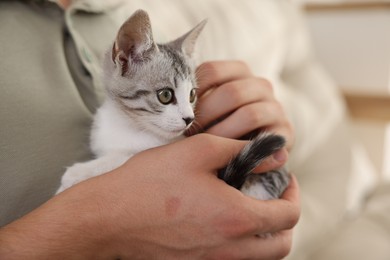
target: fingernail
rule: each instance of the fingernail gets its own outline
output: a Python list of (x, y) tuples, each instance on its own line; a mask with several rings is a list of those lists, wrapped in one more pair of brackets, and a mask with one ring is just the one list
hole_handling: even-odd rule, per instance
[(286, 152), (282, 149), (273, 154), (273, 157), (276, 161), (281, 162), (285, 162), (287, 160), (287, 156)]

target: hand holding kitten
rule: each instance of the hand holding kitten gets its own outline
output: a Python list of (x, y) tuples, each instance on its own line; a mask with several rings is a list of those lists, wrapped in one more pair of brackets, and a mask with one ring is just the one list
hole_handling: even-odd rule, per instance
[[(299, 197), (297, 184), (294, 177), (280, 200), (262, 201), (243, 196), (241, 192), (217, 178), (217, 171), (242, 149), (246, 142), (201, 134), (175, 143), (141, 152), (133, 157), (122, 166), (107, 174), (90, 179), (56, 196), (36, 210), (1, 230), (0, 235), (0, 256), (5, 259), (23, 259), (27, 258), (46, 259), (62, 259), (74, 257), (93, 259), (130, 259), (140, 257), (144, 259), (203, 259), (207, 258), (224, 259), (228, 256), (235, 259), (280, 259), (290, 251), (292, 228), (298, 220), (299, 212)], [(256, 234), (272, 233), (273, 237), (257, 237)]]
[[(67, 259), (71, 258), (90, 259), (206, 259), (246, 258), (265, 259), (283, 258), (291, 248), (291, 230), (298, 220), (299, 214), (298, 188), (294, 176), (273, 200), (263, 201), (246, 196), (238, 190), (219, 179), (220, 169), (227, 165), (238, 154), (258, 154), (256, 149), (243, 148), (247, 142), (204, 134), (174, 142), (192, 122), (195, 102), (193, 67), (189, 61), (197, 37), (204, 26), (204, 21), (184, 36), (164, 45), (154, 43), (147, 13), (140, 10), (127, 20), (120, 29), (116, 40), (106, 56), (105, 71), (108, 97), (95, 117), (99, 120), (94, 122), (91, 148), (98, 158), (87, 162), (77, 163), (64, 174), (65, 188), (75, 185), (57, 195), (35, 210), (0, 230), (0, 259)], [(281, 113), (272, 114), (274, 102), (272, 92), (259, 89), (255, 86), (266, 86), (253, 77), (242, 63), (227, 62), (216, 64), (213, 77), (205, 77), (210, 81), (200, 87), (200, 125), (206, 128), (206, 132), (228, 137), (236, 138), (260, 128), (283, 134), (285, 119), (277, 120)], [(224, 95), (229, 89), (238, 95)], [(247, 91), (236, 90), (242, 86), (248, 86)], [(217, 96), (233, 99), (229, 103)], [(257, 119), (260, 110), (266, 117)], [(275, 167), (264, 162), (261, 167)], [(291, 145), (291, 139), (287, 132), (285, 136)], [(210, 122), (220, 121), (208, 128)], [(271, 139), (284, 139), (279, 136)]]
[[(238, 188), (246, 195), (259, 199), (270, 199), (279, 197), (289, 180), (289, 174), (284, 165), (287, 161), (289, 148), (291, 149), (293, 142), (293, 128), (286, 116), (281, 105), (275, 98), (271, 83), (263, 78), (255, 77), (245, 63), (240, 61), (215, 61), (201, 64), (196, 71), (198, 86), (198, 104), (196, 110), (196, 124), (188, 133), (203, 132), (230, 138), (251, 139), (251, 152), (235, 162), (228, 164), (229, 171), (222, 170), (218, 176), (231, 185)], [(251, 161), (250, 157), (263, 152), (268, 145), (262, 142), (257, 146), (261, 148), (257, 152), (253, 146), (261, 135), (259, 132), (282, 136), (285, 146), (279, 149), (270, 156), (264, 157), (258, 167), (249, 174), (244, 183), (238, 176), (243, 176), (247, 174), (244, 170), (246, 166), (240, 163)], [(264, 175), (252, 174), (254, 173), (265, 173)]]
[(190, 133), (194, 133), (204, 129), (204, 132), (230, 138), (239, 138), (247, 134), (260, 129), (269, 132), (283, 136), (286, 140), (286, 148), (290, 150), (294, 141), (294, 135), (292, 126), (279, 102), (275, 98), (273, 92), (271, 83), (263, 78), (255, 77), (245, 63), (240, 61), (214, 61), (203, 63), (197, 68), (198, 94), (198, 100), (196, 112), (197, 117), (196, 124)]

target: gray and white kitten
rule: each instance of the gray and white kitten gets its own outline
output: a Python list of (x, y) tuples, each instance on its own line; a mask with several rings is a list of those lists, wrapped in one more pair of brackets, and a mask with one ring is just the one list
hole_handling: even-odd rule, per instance
[[(153, 39), (151, 26), (148, 14), (144, 11), (138, 9), (121, 27), (112, 48), (106, 54), (103, 68), (106, 91), (106, 99), (95, 115), (91, 135), (91, 148), (97, 159), (81, 163), (77, 163), (67, 169), (62, 178), (58, 193), (84, 180), (104, 173), (118, 167), (135, 154), (147, 149), (171, 143), (184, 137), (183, 133), (190, 127), (194, 120), (194, 109), (196, 101), (196, 91), (195, 68), (192, 58), (196, 41), (205, 24), (205, 20), (186, 34), (175, 40), (166, 44), (156, 44)], [(259, 199), (269, 199), (278, 198), (287, 186), (289, 181), (288, 173), (282, 169), (264, 174), (252, 174), (253, 169), (260, 164), (262, 160), (283, 147), (285, 142), (281, 136), (261, 134), (249, 143), (225, 168), (220, 170), (219, 177), (234, 187), (241, 190), (246, 194)]]

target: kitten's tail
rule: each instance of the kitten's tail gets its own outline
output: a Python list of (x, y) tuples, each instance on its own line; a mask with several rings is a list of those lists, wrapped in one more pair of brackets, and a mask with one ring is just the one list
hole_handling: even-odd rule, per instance
[(265, 134), (259, 134), (259, 135), (248, 143), (235, 158), (233, 158), (229, 164), (218, 173), (218, 177), (223, 180), (228, 184), (240, 190), (244, 183), (247, 178), (258, 165), (267, 157), (271, 155), (280, 149), (285, 145), (285, 140), (281, 135)]

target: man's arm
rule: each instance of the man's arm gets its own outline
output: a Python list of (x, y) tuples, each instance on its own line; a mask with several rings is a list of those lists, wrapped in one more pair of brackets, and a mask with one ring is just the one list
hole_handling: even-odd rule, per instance
[[(258, 201), (245, 196), (237, 190), (227, 185), (216, 177), (217, 170), (223, 167), (243, 146), (245, 142), (207, 135), (197, 135), (176, 143), (142, 152), (114, 171), (81, 183), (53, 198), (36, 210), (0, 230), (0, 259), (52, 259), (77, 258), (108, 259), (113, 258), (130, 259), (136, 256), (151, 259), (181, 257), (187, 259), (203, 258), (207, 257), (218, 258), (229, 255), (234, 258), (254, 258), (258, 259), (281, 258), (289, 252), (291, 245), (291, 230), (298, 220), (299, 212), (298, 188), (294, 177), (290, 186), (280, 200), (268, 201)], [(259, 238), (256, 234), (273, 233), (273, 237)]]

